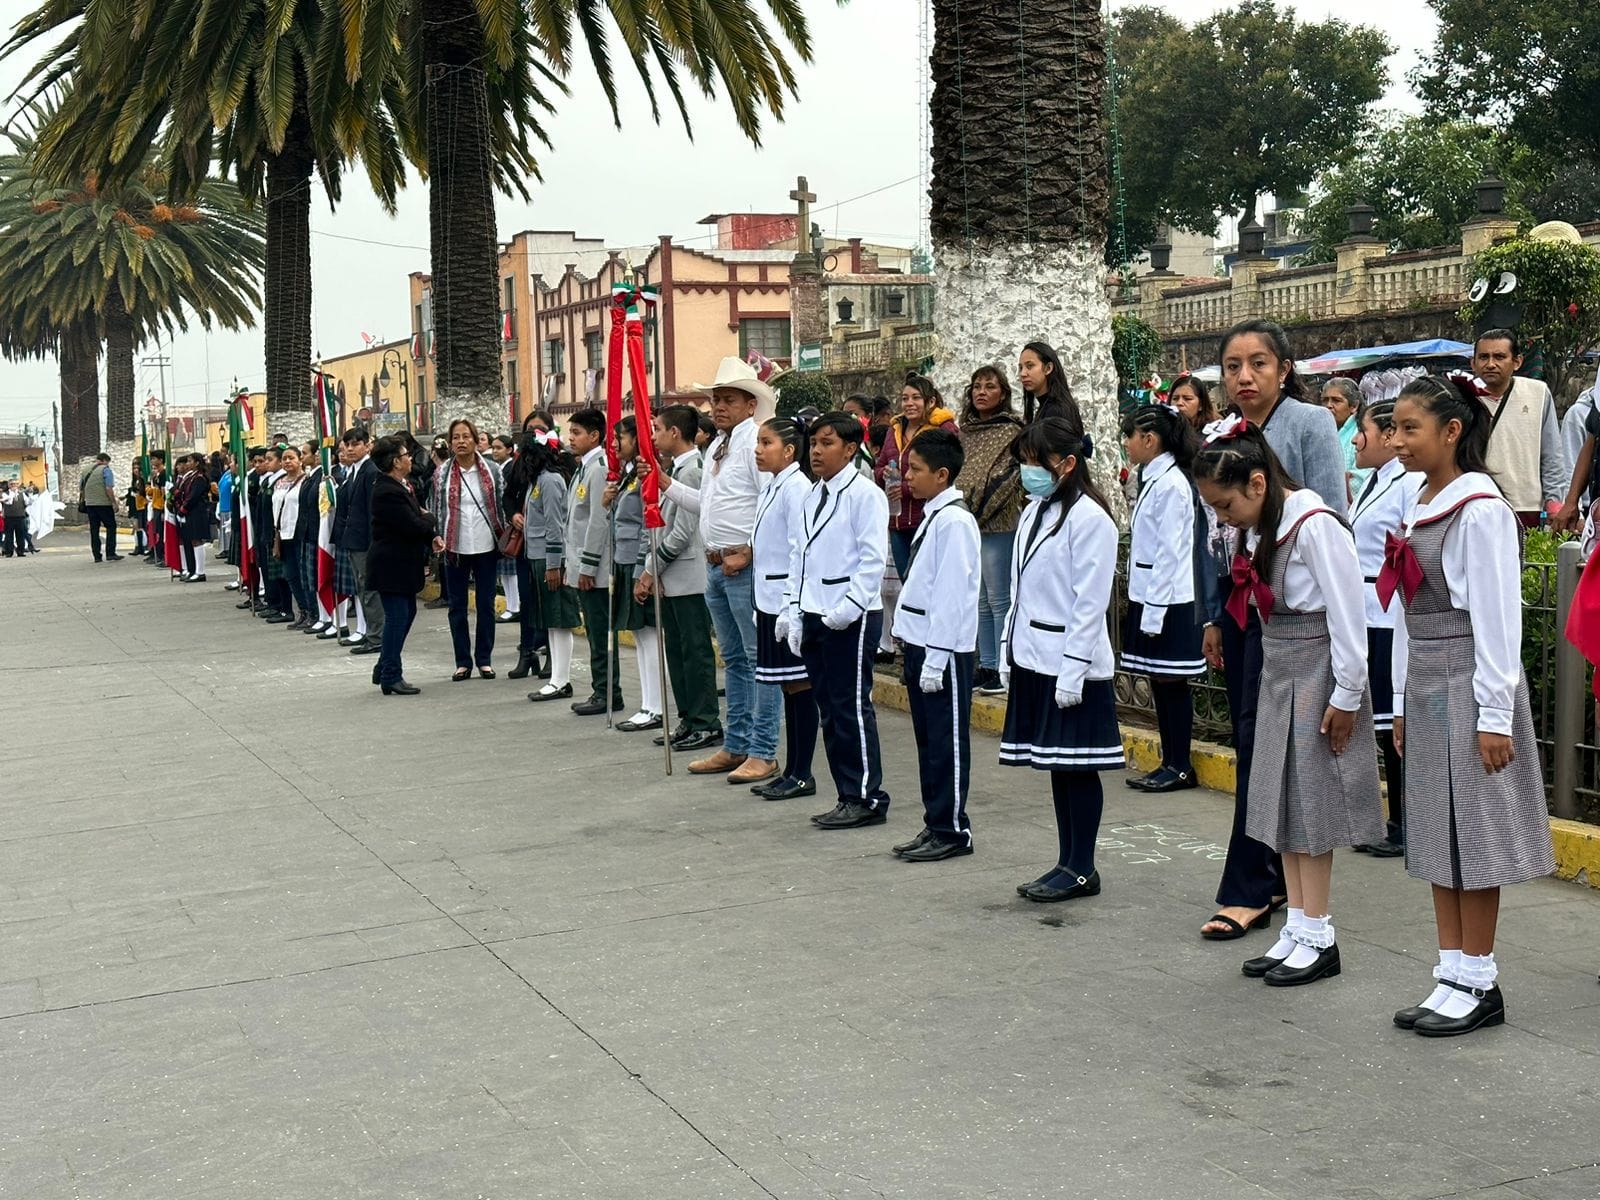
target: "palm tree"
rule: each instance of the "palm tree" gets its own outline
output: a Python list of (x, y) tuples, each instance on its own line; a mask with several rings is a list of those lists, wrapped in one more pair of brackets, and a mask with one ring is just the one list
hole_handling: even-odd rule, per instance
[[(21, 328), (33, 327), (34, 341), (54, 333), (61, 364), (69, 457), (99, 449), (97, 359), (101, 333), (107, 342), (107, 438), (112, 442), (132, 442), (135, 419), (133, 356), (138, 343), (157, 332), (187, 329), (191, 312), (206, 329), (215, 322), (231, 330), (252, 324), (258, 306), (264, 247), (261, 217), (244, 211), (229, 188), (215, 182), (202, 183), (194, 203), (171, 207), (158, 198), (166, 192), (166, 173), (153, 160), (123, 185), (107, 190), (92, 176), (71, 187), (55, 186), (35, 176), (33, 158), (37, 143), (32, 131), (11, 130), (17, 152), (0, 157), (0, 231), (8, 250), (0, 264), (0, 294)], [(52, 109), (39, 112), (39, 123), (48, 123)]]
[(193, 198), (215, 166), (229, 174), (246, 200), (266, 209), (265, 313), (266, 375), (271, 412), (309, 412), (312, 356), (310, 234), (311, 184), (317, 174), (331, 204), (340, 198), (344, 170), (358, 157), (376, 193), (390, 209), (403, 179), (408, 145), (392, 114), (409, 106), (402, 79), (392, 71), (350, 79), (335, 0), (245, 0), (225, 5), (204, 0), (47, 0), (17, 24), (3, 54), (45, 39), (51, 47), (28, 74), (28, 85), (42, 91), (65, 79), (76, 83), (41, 139), (38, 168), (51, 179), (70, 180), (93, 175), (111, 184), (130, 178), (157, 144), (165, 147), (170, 195), (179, 202)]
[(1016, 363), (1022, 345), (1037, 337), (1059, 350), (1070, 384), (1097, 442), (1109, 449), (1117, 445), (1117, 399), (1103, 261), (1108, 197), (1105, 115), (1106, 48), (1099, 0), (1059, 0), (1032, 8), (1025, 23), (1015, 10), (969, 0), (934, 0), (935, 34), (933, 50), (931, 232), (935, 252), (936, 314), (940, 360), (955, 379), (983, 363)]

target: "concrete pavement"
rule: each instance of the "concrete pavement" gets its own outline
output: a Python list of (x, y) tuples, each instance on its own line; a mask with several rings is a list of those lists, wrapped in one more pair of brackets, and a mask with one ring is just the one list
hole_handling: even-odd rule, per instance
[(57, 1198), (733, 1198), (1445, 1198), (1572, 1200), (1600, 1195), (1600, 895), (1545, 880), (1508, 891), (1499, 949), (1511, 1022), (1467, 1039), (1432, 1043), (1392, 1028), (1389, 1014), (1424, 994), (1433, 957), (1428, 893), (1395, 863), (1341, 854), (1333, 883), (1344, 976), (1306, 989), (1270, 991), (1237, 971), (1271, 939), (1203, 943), (1230, 810), (1215, 793), (1140, 798), (1109, 776), (1099, 899), (1041, 908), (1012, 893), (1055, 857), (1047, 779), (995, 765), (992, 739), (975, 739), (975, 856), (922, 867), (887, 854), (920, 825), (909, 721), (881, 713), (892, 812), (888, 827), (826, 835), (805, 821), (828, 802), (763, 803), (717, 779), (665, 778), (650, 739), (521, 699), (528, 687), (502, 679), (453, 686), (443, 612), (421, 612), (406, 667), (422, 696), (385, 700), (365, 680), (372, 662), (237, 613), (219, 584), (181, 586), (135, 561), (95, 566), (82, 546), (53, 537), (37, 558), (0, 564), (0, 678), (9, 714), (0, 831), (0, 1197)]

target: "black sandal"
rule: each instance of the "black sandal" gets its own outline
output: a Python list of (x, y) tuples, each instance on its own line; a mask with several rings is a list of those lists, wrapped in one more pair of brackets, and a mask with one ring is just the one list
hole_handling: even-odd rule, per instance
[(478, 670), (480, 677), (491, 680), (496, 678), (496, 674), (492, 667), (479, 667)]
[(469, 680), (471, 677), (471, 668), (463, 668), (455, 671), (451, 679), (452, 682), (460, 682)]
[[(1204, 939), (1221, 941), (1236, 940), (1245, 936), (1250, 930), (1269, 928), (1271, 917), (1270, 908), (1245, 925), (1220, 913), (1214, 914), (1202, 927), (1201, 935)], [(1224, 932), (1206, 931), (1204, 925), (1219, 923), (1228, 927)]]

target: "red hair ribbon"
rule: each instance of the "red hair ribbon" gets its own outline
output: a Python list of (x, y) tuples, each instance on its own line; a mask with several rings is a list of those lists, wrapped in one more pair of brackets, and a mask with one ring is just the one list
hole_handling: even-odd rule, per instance
[(1384, 554), (1384, 562), (1376, 580), (1376, 592), (1381, 605), (1387, 611), (1397, 590), (1401, 591), (1405, 603), (1409, 605), (1423, 581), (1423, 571), (1408, 540), (1392, 532), (1387, 535)]
[(1259, 577), (1252, 558), (1239, 552), (1234, 557), (1231, 569), (1231, 575), (1234, 587), (1225, 609), (1234, 619), (1241, 630), (1247, 628), (1249, 597), (1254, 596), (1257, 609), (1263, 621), (1269, 621), (1274, 601), (1273, 590)]

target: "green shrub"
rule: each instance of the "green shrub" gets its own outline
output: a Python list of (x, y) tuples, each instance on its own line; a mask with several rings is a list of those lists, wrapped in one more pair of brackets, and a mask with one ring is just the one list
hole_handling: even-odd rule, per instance
[(825, 412), (836, 407), (831, 381), (825, 373), (790, 371), (779, 377), (775, 387), (778, 397), (777, 414), (784, 416), (791, 416), (809, 405)]

